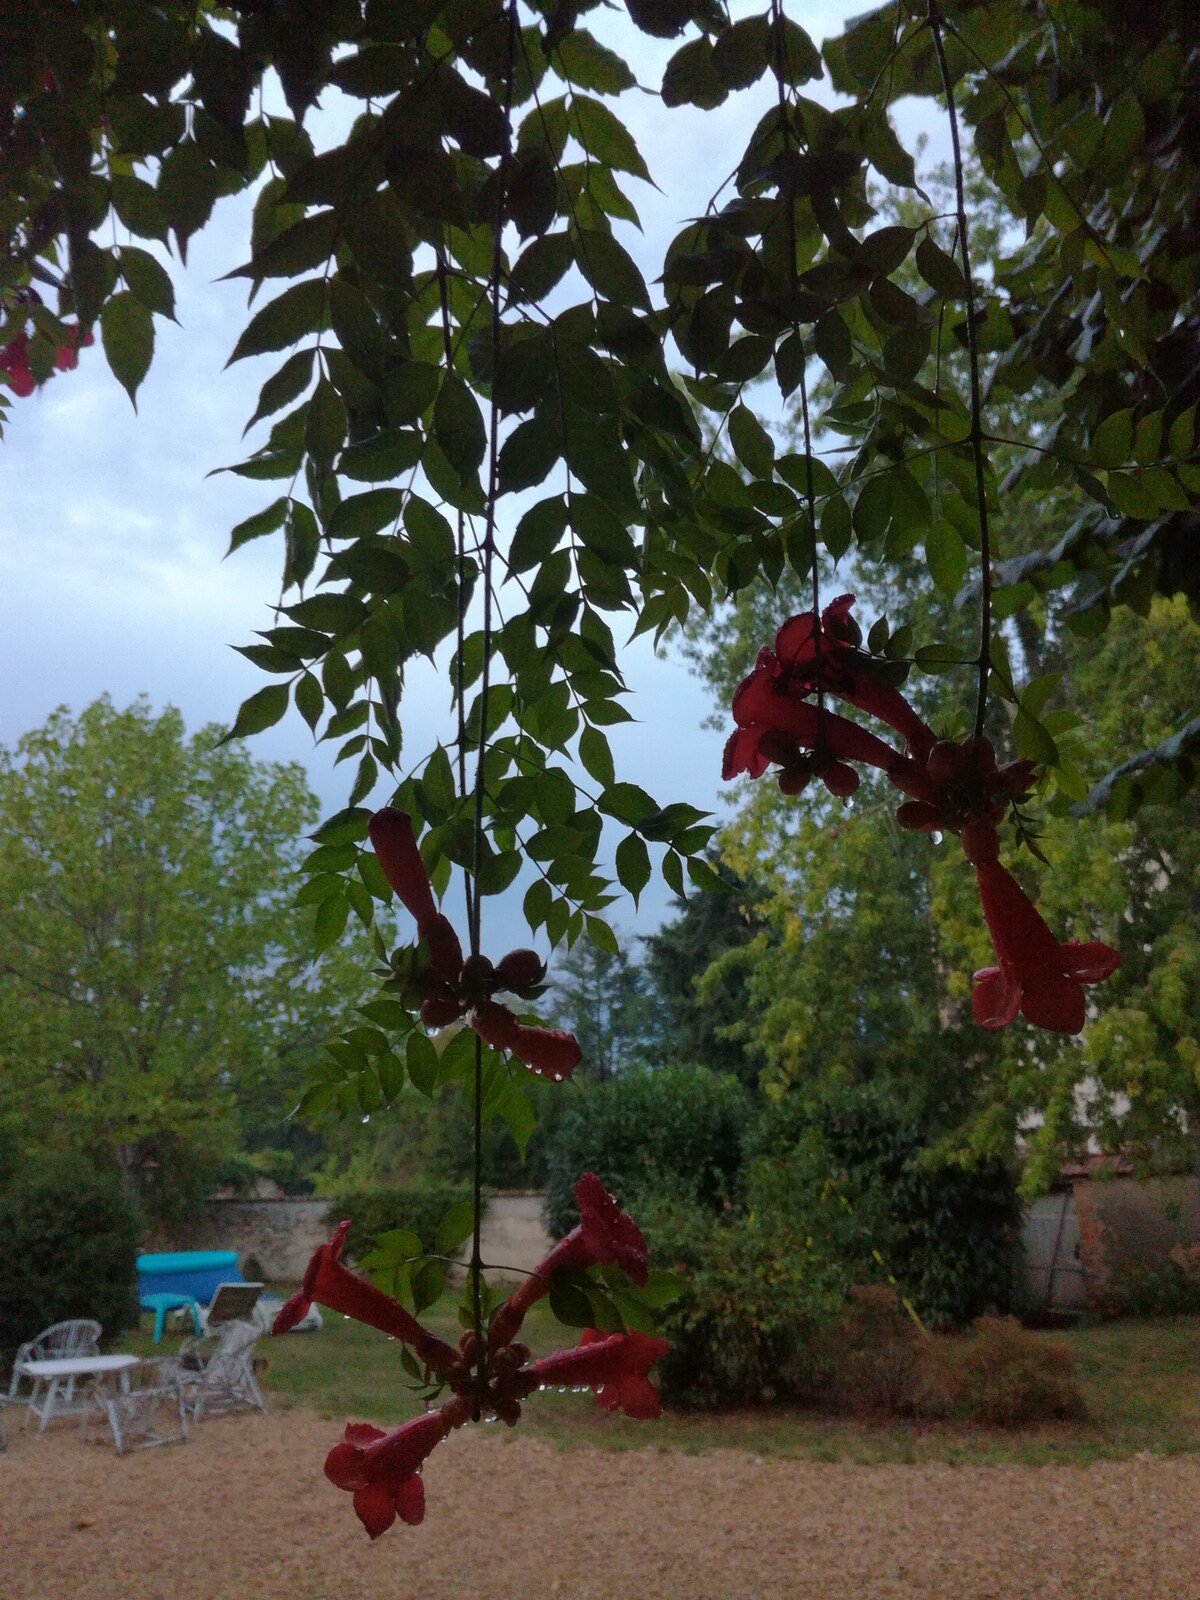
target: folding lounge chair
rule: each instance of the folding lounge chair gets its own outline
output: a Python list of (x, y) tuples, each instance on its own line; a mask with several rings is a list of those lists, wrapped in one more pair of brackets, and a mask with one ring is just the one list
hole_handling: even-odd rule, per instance
[(236, 1320), (221, 1323), (217, 1331), (198, 1338), (186, 1338), (181, 1345), (179, 1359), (184, 1402), (193, 1423), (206, 1414), (216, 1414), (234, 1409), (255, 1408), (265, 1412), (267, 1408), (254, 1373), (254, 1349), (262, 1335), (262, 1330), (252, 1323)]
[(264, 1287), (261, 1282), (252, 1283), (239, 1281), (222, 1283), (218, 1285), (207, 1308), (201, 1308), (200, 1314), (201, 1328), (197, 1331), (207, 1333), (230, 1321), (240, 1321), (253, 1322), (257, 1320), (254, 1315), (256, 1305)]

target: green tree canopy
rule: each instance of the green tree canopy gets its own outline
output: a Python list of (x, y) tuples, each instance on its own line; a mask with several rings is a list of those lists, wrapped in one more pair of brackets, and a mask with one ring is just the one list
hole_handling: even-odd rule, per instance
[(220, 730), (204, 729), (189, 739), (175, 710), (155, 714), (143, 699), (122, 711), (103, 698), (74, 718), (64, 709), (0, 757), (0, 1096), (0, 1114), (22, 1143), (74, 1144), (115, 1162), (152, 1210), (184, 1201), (245, 1136), (268, 1139), (295, 1102), (297, 1076), (352, 993), (337, 995), (336, 962), (313, 969), (291, 906), (295, 871), (317, 808), (299, 767), (255, 761), (240, 744), (219, 745)]

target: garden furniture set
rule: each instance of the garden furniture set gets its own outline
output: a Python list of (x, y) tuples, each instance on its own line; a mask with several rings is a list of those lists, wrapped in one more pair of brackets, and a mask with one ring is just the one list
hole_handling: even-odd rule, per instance
[[(160, 1301), (174, 1297), (192, 1307), (195, 1335), (184, 1338), (177, 1356), (143, 1359), (131, 1354), (102, 1354), (99, 1346), (101, 1327), (95, 1320), (77, 1319), (55, 1324), (17, 1350), (7, 1392), (0, 1394), (0, 1407), (23, 1407), (23, 1426), (36, 1415), (41, 1433), (55, 1416), (79, 1416), (83, 1436), (96, 1416), (104, 1416), (119, 1455), (128, 1448), (186, 1441), (189, 1425), (204, 1416), (239, 1408), (267, 1409), (254, 1372), (254, 1349), (264, 1330), (253, 1317), (261, 1285), (238, 1281), (216, 1286), (205, 1311), (180, 1289), (155, 1292)], [(156, 1343), (169, 1306), (150, 1305), (156, 1316)]]

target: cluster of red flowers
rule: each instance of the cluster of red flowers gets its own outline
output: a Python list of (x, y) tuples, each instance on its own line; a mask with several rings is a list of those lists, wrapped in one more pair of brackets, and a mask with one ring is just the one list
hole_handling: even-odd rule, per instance
[(487, 1045), (513, 1055), (537, 1074), (562, 1082), (578, 1064), (581, 1054), (577, 1041), (567, 1032), (522, 1024), (508, 1006), (496, 1002), (492, 996), (501, 989), (522, 996), (538, 988), (545, 976), (545, 965), (533, 950), (521, 949), (510, 952), (495, 965), (483, 955), (464, 958), (460, 942), (449, 920), (437, 909), (428, 873), (416, 844), (409, 815), (388, 806), (372, 815), (368, 832), (384, 875), (404, 906), (416, 920), (418, 935), (427, 948), (429, 960), (420, 1015), (427, 1027), (441, 1028), (463, 1018)]
[[(813, 611), (790, 618), (779, 631), (773, 648), (760, 651), (753, 673), (738, 686), (731, 705), (736, 728), (724, 748), (723, 776), (726, 780), (744, 772), (757, 779), (774, 762), (782, 792), (796, 795), (816, 776), (836, 797), (849, 797), (860, 783), (852, 762), (877, 767), (906, 797), (895, 817), (907, 829), (957, 834), (975, 871), (983, 911), (999, 964), (977, 973), (971, 1004), (976, 1021), (985, 1028), (1004, 1028), (1020, 1011), (1034, 1025), (1069, 1035), (1081, 1031), (1086, 1010), (1082, 985), (1101, 982), (1120, 965), (1121, 956), (1105, 943), (1059, 942), (1015, 879), (999, 862), (999, 824), (1008, 805), (1025, 797), (1035, 776), (1035, 763), (1022, 759), (999, 766), (988, 738), (941, 741), (885, 676), (891, 666), (862, 650), (862, 633), (850, 613), (855, 596), (843, 595), (828, 604), (819, 617)], [(811, 702), (817, 694), (829, 694), (879, 719), (903, 738), (901, 751), (847, 718)]]
[[(19, 397), (30, 396), (38, 386), (30, 367), (29, 357), (30, 337), (23, 329), (7, 344), (0, 346), (0, 371), (7, 376), (9, 388)], [(66, 342), (55, 350), (54, 366), (59, 371), (75, 368), (78, 363), (78, 346), (86, 347), (94, 344), (94, 336), (89, 332), (80, 342), (78, 326), (71, 325), (66, 328)]]
[(617, 1265), (640, 1287), (647, 1282), (647, 1248), (642, 1233), (590, 1172), (574, 1185), (582, 1221), (536, 1267), (513, 1295), (496, 1309), (487, 1331), (486, 1350), (480, 1350), (474, 1333), (465, 1333), (456, 1347), (428, 1332), (408, 1311), (341, 1262), (348, 1221), (311, 1258), (301, 1290), (282, 1307), (271, 1330), (278, 1335), (297, 1325), (314, 1301), (380, 1330), (406, 1344), (430, 1372), (452, 1391), (446, 1403), (389, 1432), (361, 1422), (347, 1425), (342, 1442), (331, 1449), (323, 1470), (334, 1485), (353, 1493), (354, 1508), (371, 1538), (378, 1538), (397, 1519), (417, 1525), (424, 1517), (423, 1463), (442, 1438), (471, 1419), (488, 1414), (513, 1426), (520, 1417), (522, 1400), (548, 1385), (591, 1387), (600, 1406), (637, 1418), (653, 1418), (661, 1412), (658, 1397), (647, 1376), (651, 1367), (669, 1348), (666, 1341), (636, 1332), (609, 1335), (586, 1329), (578, 1346), (534, 1361), (526, 1344), (514, 1342), (527, 1310), (550, 1291), (553, 1272), (566, 1266)]

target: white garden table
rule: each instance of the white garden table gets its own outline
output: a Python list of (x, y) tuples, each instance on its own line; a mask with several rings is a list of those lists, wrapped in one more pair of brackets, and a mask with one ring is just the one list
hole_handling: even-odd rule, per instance
[[(86, 1415), (94, 1393), (108, 1390), (114, 1378), (139, 1362), (139, 1358), (129, 1353), (27, 1361), (21, 1369), (38, 1384), (29, 1402), (29, 1409), (40, 1418), (39, 1433), (44, 1431), (47, 1422), (57, 1415)], [(76, 1399), (77, 1380), (86, 1380), (82, 1386), (82, 1398)], [(44, 1384), (45, 1393), (38, 1393)]]

